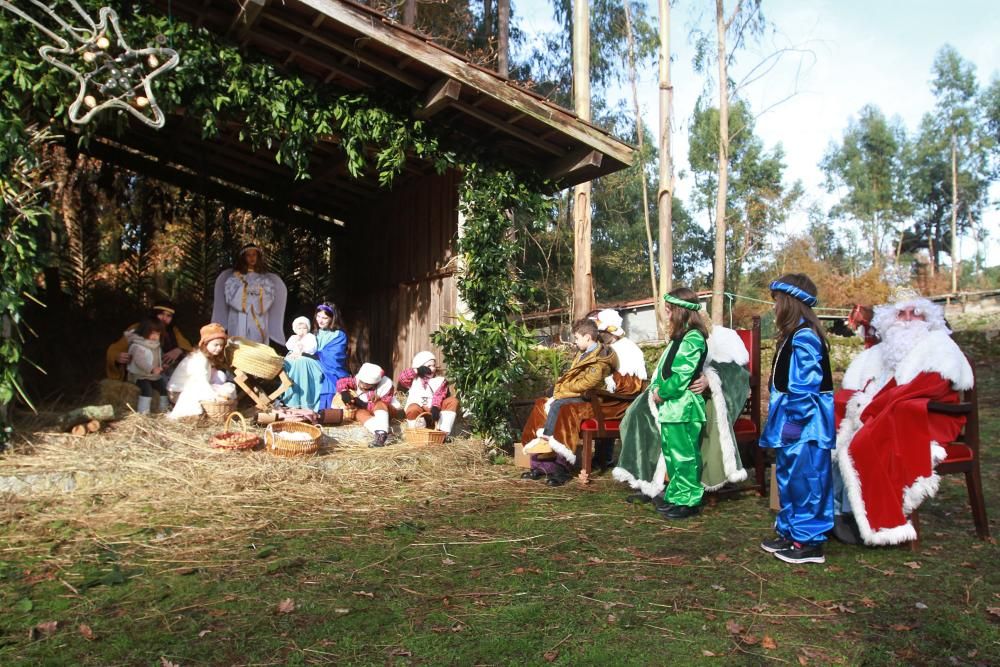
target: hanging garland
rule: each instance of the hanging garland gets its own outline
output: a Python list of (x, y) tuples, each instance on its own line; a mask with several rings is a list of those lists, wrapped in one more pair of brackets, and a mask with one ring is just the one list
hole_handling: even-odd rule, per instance
[[(182, 107), (187, 117), (200, 119), (204, 136), (215, 136), (224, 122), (240, 125), (240, 139), (255, 148), (276, 148), (276, 160), (294, 171), (297, 178), (307, 178), (312, 147), (320, 138), (336, 135), (350, 174), (357, 177), (374, 170), (382, 187), (390, 186), (411, 156), (432, 163), (440, 174), (452, 167), (464, 172), (461, 198), (465, 223), (458, 249), (466, 267), (459, 279), (459, 291), (474, 317), (442, 328), (433, 338), (447, 356), (449, 371), (472, 414), (473, 429), (499, 445), (511, 441), (507, 423), (512, 385), (523, 373), (524, 356), (530, 341), (526, 329), (513, 318), (519, 311), (516, 279), (511, 269), (516, 249), (509, 235), (512, 222), (505, 211), (525, 208), (533, 215), (541, 215), (544, 204), (540, 183), (470, 155), (446, 149), (445, 144), (460, 146), (461, 142), (434, 133), (424, 122), (408, 116), (415, 101), (369, 93), (344, 93), (277, 70), (270, 62), (249, 56), (207, 31), (166, 17), (142, 13), (149, 7), (141, 3), (105, 0), (119, 16), (128, 16), (131, 43), (184, 44), (182, 61), (170, 76), (157, 81), (156, 93), (165, 116)], [(16, 159), (29, 159), (33, 152), (26, 140), (25, 112), (42, 123), (66, 126), (71, 113), (66, 98), (66, 78), (61, 71), (38, 63), (39, 35), (24, 30), (0, 11), (0, 173), (7, 174)], [(20, 338), (10, 335), (0, 348), (0, 403), (11, 398), (20, 356)], [(35, 277), (41, 269), (40, 259), (27, 252), (18, 266), (0, 266), (0, 283), (13, 284), (14, 275)], [(123, 118), (107, 113), (82, 128), (84, 141), (95, 131), (95, 125), (124, 127)], [(24, 302), (1, 305), (16, 324)], [(98, 2), (85, 1), (81, 3), (96, 12)], [(129, 114), (141, 105), (131, 102)]]

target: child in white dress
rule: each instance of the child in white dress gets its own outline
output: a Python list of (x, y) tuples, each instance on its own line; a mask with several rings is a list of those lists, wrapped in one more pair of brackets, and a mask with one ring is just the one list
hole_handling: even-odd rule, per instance
[(315, 355), (318, 345), (316, 336), (310, 332), (310, 320), (305, 317), (298, 317), (293, 320), (292, 327), (294, 333), (286, 341), (287, 352), (286, 359), (296, 359), (306, 355)]

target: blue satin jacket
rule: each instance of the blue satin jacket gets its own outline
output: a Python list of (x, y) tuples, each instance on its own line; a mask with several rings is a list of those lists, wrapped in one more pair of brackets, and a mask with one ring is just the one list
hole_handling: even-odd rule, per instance
[[(775, 355), (770, 386), (769, 414), (760, 439), (760, 446), (774, 448), (786, 447), (800, 443), (814, 443), (821, 449), (835, 449), (833, 383), (828, 350), (823, 341), (808, 326), (800, 325), (799, 329), (785, 341)], [(797, 431), (802, 428), (796, 437), (789, 437), (789, 433)], [(785, 429), (787, 423), (791, 428)]]

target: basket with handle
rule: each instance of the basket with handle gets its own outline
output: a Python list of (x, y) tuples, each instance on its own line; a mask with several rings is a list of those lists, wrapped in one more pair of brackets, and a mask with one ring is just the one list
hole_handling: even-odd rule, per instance
[(234, 412), (237, 406), (237, 401), (234, 397), (233, 399), (223, 399), (203, 400), (199, 402), (205, 414), (210, 420), (217, 421), (225, 421), (230, 414)]
[[(238, 412), (233, 411), (227, 417), (225, 423), (225, 431), (212, 436), (209, 442), (215, 448), (235, 451), (252, 449), (261, 443), (261, 438), (255, 434), (247, 432), (247, 426), (245, 418)], [(232, 422), (234, 418), (238, 418), (241, 424), (242, 431), (237, 431), (232, 430)]]
[(316, 426), (307, 423), (282, 421), (270, 423), (267, 427), (264, 435), (265, 449), (273, 455), (287, 457), (308, 456), (315, 454), (319, 448), (319, 441), (323, 432)]
[(283, 368), (284, 358), (276, 353), (270, 346), (240, 337), (234, 337), (230, 340), (234, 341), (232, 364), (233, 368), (240, 370), (247, 374), (263, 379), (272, 379), (278, 376)]
[[(447, 436), (446, 432), (437, 429), (421, 428), (408, 428), (403, 430), (403, 435), (406, 442), (413, 445), (422, 445), (443, 444)], [(423, 421), (424, 416), (429, 416), (430, 412), (424, 412), (416, 418)]]

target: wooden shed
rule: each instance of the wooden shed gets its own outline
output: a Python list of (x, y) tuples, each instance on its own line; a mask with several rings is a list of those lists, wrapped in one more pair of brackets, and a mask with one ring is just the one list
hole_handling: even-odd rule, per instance
[[(374, 178), (352, 178), (336, 136), (321, 137), (311, 155), (310, 180), (300, 181), (267, 150), (255, 149), (239, 139), (240, 126), (224, 127), (218, 137), (204, 139), (198, 119), (174, 114), (159, 131), (134, 122), (124, 135), (100, 137), (82, 149), (93, 155), (236, 206), (334, 235), (337, 250), (336, 273), (337, 295), (354, 341), (353, 362), (370, 360), (396, 370), (406, 364), (416, 351), (429, 347), (429, 335), (459, 309), (454, 246), (459, 230), (459, 172), (437, 174), (432, 165), (412, 159), (390, 189), (381, 188)], [(348, 91), (377, 90), (423, 100), (411, 112), (428, 123), (442, 124), (511, 166), (549, 177), (565, 187), (625, 168), (632, 162), (633, 148), (570, 112), (434, 43), (429, 37), (404, 27), (365, 6), (344, 0), (155, 0), (151, 4), (177, 21), (186, 21), (236, 41), (245, 50), (259, 53), (284, 69)]]

